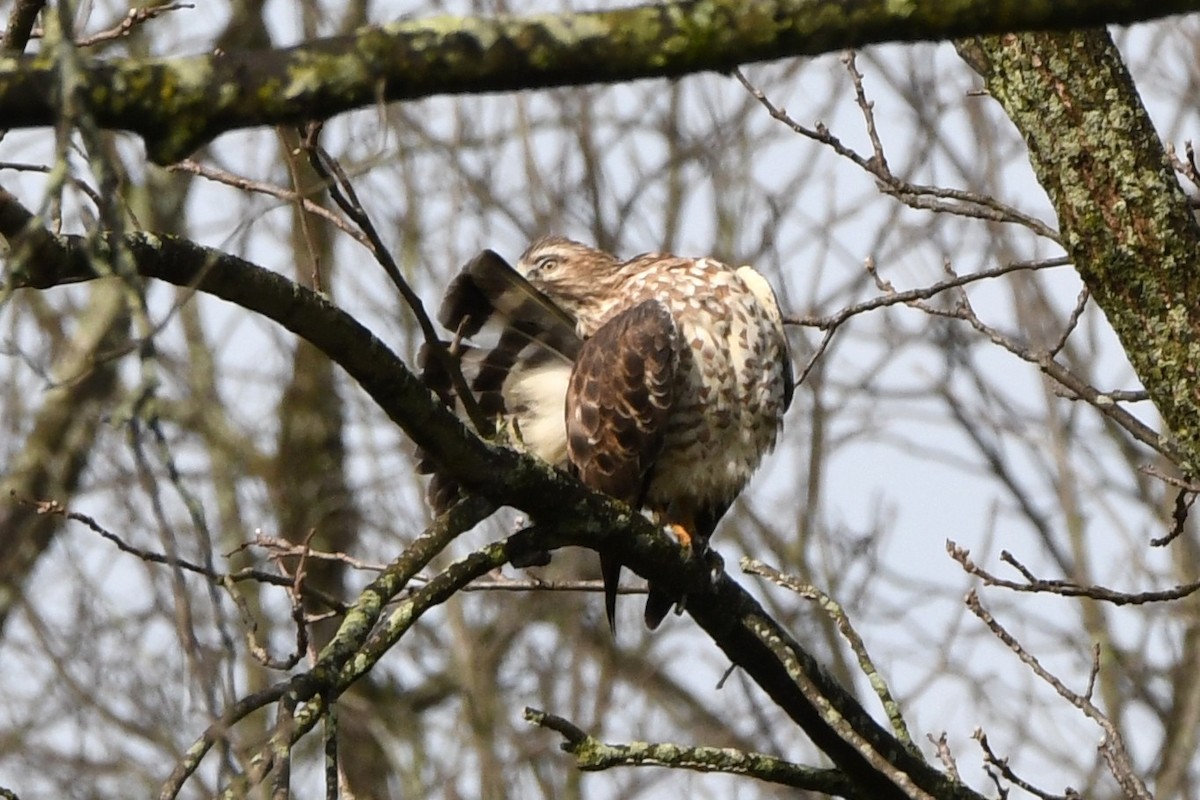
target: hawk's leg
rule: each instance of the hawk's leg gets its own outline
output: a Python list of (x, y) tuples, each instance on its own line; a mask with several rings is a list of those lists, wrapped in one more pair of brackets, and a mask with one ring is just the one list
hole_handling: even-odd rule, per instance
[[(509, 561), (514, 568), (523, 569), (546, 566), (551, 563), (551, 551), (539, 548), (515, 548), (510, 552)], [(514, 532), (533, 531), (537, 525), (526, 526), (524, 520), (519, 519), (514, 527)]]
[[(682, 548), (693, 555), (703, 554), (704, 550), (702, 537), (697, 536), (695, 518), (690, 508), (675, 508), (663, 515), (669, 517), (664, 526), (665, 530), (677, 540)], [(682, 614), (686, 605), (686, 595), (675, 597), (659, 590), (651, 584), (649, 591), (644, 616), (645, 624), (652, 630), (656, 628), (670, 611), (674, 610), (676, 614)]]
[(551, 554), (548, 550), (534, 549), (533, 550), (518, 552), (514, 553), (510, 559), (512, 566), (519, 569), (525, 569), (533, 567), (540, 567), (549, 565), (552, 560)]

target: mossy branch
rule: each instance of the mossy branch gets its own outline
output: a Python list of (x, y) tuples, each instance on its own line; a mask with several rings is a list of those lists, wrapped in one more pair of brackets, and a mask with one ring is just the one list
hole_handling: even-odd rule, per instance
[(1026, 141), (1034, 171), (1057, 211), (1062, 239), (1081, 276), (1117, 334), (1132, 365), (1185, 455), (1184, 470), (1194, 475), (1200, 464), (1200, 385), (1196, 373), (1200, 355), (1200, 229), (1119, 52), (1106, 29), (1063, 33), (1037, 33), (978, 38), (957, 43), (960, 54), (985, 80), (989, 91), (1004, 107)]
[(719, 772), (748, 776), (764, 781), (834, 796), (857, 798), (864, 797), (840, 770), (805, 767), (768, 754), (741, 751), (733, 748), (695, 747), (664, 743), (631, 742), (624, 744), (608, 744), (595, 739), (564, 718), (534, 708), (525, 708), (524, 717), (530, 723), (559, 733), (565, 738), (561, 748), (575, 757), (577, 766), (584, 771), (596, 771), (625, 766), (655, 766), (687, 769), (702, 772)]
[[(1200, 9), (1200, 0), (1160, 0), (1154, 4), (1127, 0), (1031, 0), (1000, 4), (991, 0), (683, 0), (607, 11), (495, 17), (441, 17), (397, 22), (279, 50), (221, 52), (178, 58), (101, 60), (80, 55), (82, 95), (99, 126), (141, 134), (152, 159), (163, 164), (178, 160), (224, 132), (247, 127), (327, 119), (342, 112), (376, 103), (445, 94), (487, 92), (671, 77), (707, 70), (727, 71), (740, 64), (821, 53), (889, 41), (933, 40), (1017, 30), (1061, 29), (1110, 23), (1129, 23)], [(54, 53), (0, 59), (0, 118), (6, 128), (51, 126), (62, 112)]]

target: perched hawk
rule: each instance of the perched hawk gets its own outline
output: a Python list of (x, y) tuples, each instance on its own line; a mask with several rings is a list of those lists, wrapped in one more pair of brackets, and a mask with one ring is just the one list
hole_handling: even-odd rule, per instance
[[(460, 359), (471, 389), (484, 413), (508, 427), (530, 452), (557, 466), (571, 470), (587, 485), (653, 514), (659, 523), (670, 527), (682, 544), (702, 553), (716, 525), (774, 443), (793, 392), (792, 370), (779, 307), (768, 282), (750, 266), (734, 268), (710, 258), (683, 258), (661, 253), (646, 253), (627, 261), (560, 236), (536, 240), (512, 268), (491, 250), (470, 261), (448, 289), (438, 320), (456, 335), (450, 351)], [(621, 565), (616, 555), (600, 552), (609, 624), (614, 625), (616, 591)], [(676, 601), (651, 587), (645, 614), (647, 626), (655, 628)], [(456, 400), (447, 374), (426, 356), (424, 377), (448, 404)], [(436, 508), (456, 497), (456, 488), (435, 474), (430, 496)], [(499, 325), (498, 342), (484, 350), (466, 344), (489, 323)]]

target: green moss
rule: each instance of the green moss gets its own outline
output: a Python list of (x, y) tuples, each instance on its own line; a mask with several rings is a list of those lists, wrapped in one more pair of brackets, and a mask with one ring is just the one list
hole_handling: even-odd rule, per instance
[(1200, 390), (1193, 365), (1200, 363), (1200, 307), (1190, 299), (1200, 296), (1200, 233), (1154, 129), (1110, 37), (1103, 30), (1065, 34), (1031, 34), (977, 39), (967, 50), (978, 47), (985, 58), (969, 60), (981, 68), (993, 96), (1000, 101), (1026, 139), (1034, 169), (1057, 209), (1064, 241), (1082, 276), (1125, 348), (1131, 362), (1182, 449), (1182, 460), (1200, 465)]

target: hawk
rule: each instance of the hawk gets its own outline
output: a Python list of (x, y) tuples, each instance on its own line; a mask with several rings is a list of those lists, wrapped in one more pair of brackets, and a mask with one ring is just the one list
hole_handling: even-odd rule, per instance
[[(469, 262), (447, 289), (438, 320), (456, 335), (450, 346), (483, 413), (507, 428), (532, 453), (558, 467), (570, 470), (585, 484), (650, 514), (701, 555), (717, 524), (776, 441), (794, 386), (787, 340), (776, 296), (762, 275), (749, 266), (735, 268), (711, 258), (687, 258), (652, 252), (623, 261), (608, 253), (557, 235), (536, 240), (512, 267), (490, 249)], [(615, 634), (615, 599), (621, 564), (615, 554), (600, 551), (606, 615)], [(426, 353), (423, 362), (425, 379), (447, 404), (457, 401), (447, 373)], [(655, 629), (677, 599), (650, 586), (645, 623)], [(448, 505), (458, 490), (434, 469), (430, 497), (436, 509)], [(467, 344), (488, 324), (499, 326), (498, 339), (489, 349)]]

